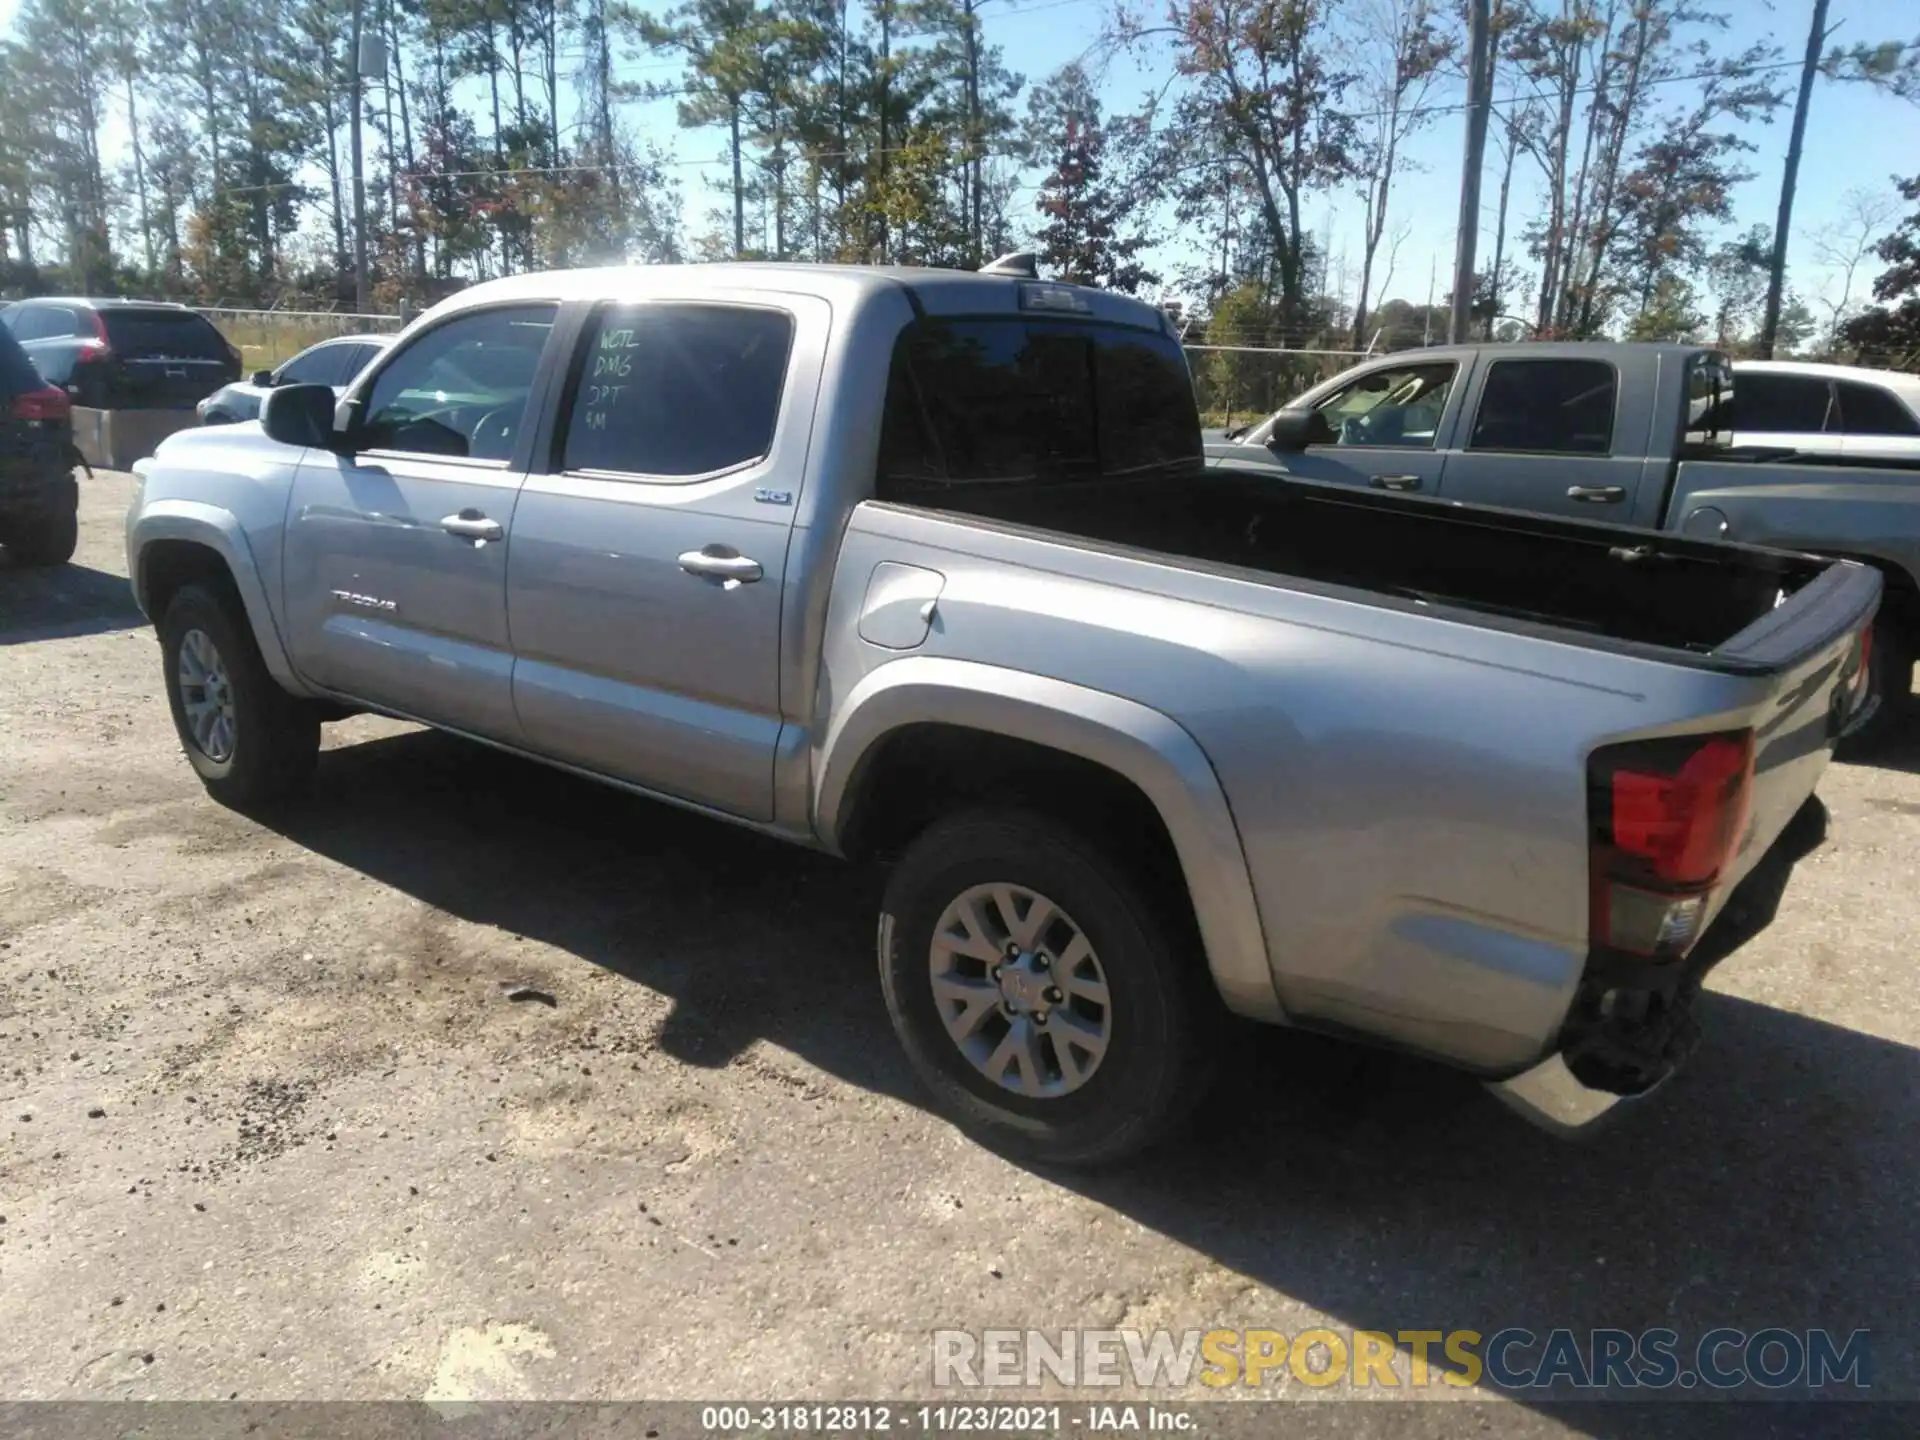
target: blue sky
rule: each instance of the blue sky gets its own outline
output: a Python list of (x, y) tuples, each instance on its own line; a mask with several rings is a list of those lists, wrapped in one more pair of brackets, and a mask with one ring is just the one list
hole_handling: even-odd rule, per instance
[[(1890, 191), (1892, 176), (1920, 172), (1920, 108), (1860, 87), (1821, 81), (1815, 90), (1796, 209), (1789, 284), (1811, 302), (1838, 289), (1835, 271), (1816, 254), (1812, 236), (1842, 217), (1850, 191)], [(1400, 248), (1388, 295), (1424, 302), (1431, 276), (1443, 298), (1451, 271), (1464, 119), (1459, 113), (1442, 113), (1412, 140), (1392, 198), (1392, 211), (1411, 226)], [(1093, 54), (1113, 0), (992, 0), (983, 20), (990, 42), (1001, 46), (1010, 68), (1037, 82), (1067, 61)], [(671, 101), (626, 107), (626, 122), (644, 137), (658, 139), (679, 159), (690, 227), (705, 228), (705, 213), (717, 200), (700, 181), (722, 177), (723, 167), (699, 162), (717, 160), (724, 148), (720, 133), (679, 131)], [(1790, 62), (1799, 57), (1814, 0), (1719, 0), (1733, 23), (1716, 48), (1730, 55), (1761, 39), (1779, 44)], [(1756, 176), (1736, 192), (1736, 228), (1773, 220), (1788, 133), (1787, 111), (1770, 126), (1751, 126), (1749, 137), (1759, 148), (1745, 160)], [(1911, 37), (1920, 27), (1920, 5), (1911, 0), (1830, 0), (1835, 43)], [(1106, 62), (1103, 97), (1112, 108), (1133, 108), (1142, 93), (1165, 82), (1171, 64), (1164, 52), (1143, 62), (1123, 55)], [(1336, 258), (1345, 250), (1357, 277), (1359, 204), (1351, 193), (1333, 193), (1315, 200), (1310, 222)], [(1538, 188), (1533, 166), (1523, 157), (1517, 170), (1510, 230), (1536, 213)], [(1496, 156), (1490, 148), (1481, 255), (1487, 256), (1497, 191)], [(673, 69), (656, 58), (621, 64), (621, 76), (667, 79)], [(1431, 105), (1458, 103), (1458, 88), (1440, 87), (1428, 98)], [(1879, 267), (1870, 257), (1854, 282), (1857, 297)], [(9, 23), (18, 0), (0, 0), (0, 23)], [(1513, 93), (1510, 82), (1496, 83), (1496, 101)], [(1691, 87), (1675, 86), (1670, 91), (1677, 103)]]

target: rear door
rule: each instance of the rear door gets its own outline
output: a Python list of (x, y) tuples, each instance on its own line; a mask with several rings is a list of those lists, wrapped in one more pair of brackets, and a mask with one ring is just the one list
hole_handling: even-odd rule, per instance
[(535, 411), (558, 306), (543, 301), (460, 311), (417, 335), (357, 388), (361, 407), (353, 455), (308, 450), (296, 477), (285, 532), (285, 611), (294, 666), (302, 675), (330, 691), (420, 719), (510, 742), (520, 735), (513, 708), (505, 591), (513, 510), (527, 461), (526, 419)]
[(516, 656), (512, 692), (528, 745), (539, 753), (750, 820), (772, 819), (774, 758), (782, 724), (779, 647), (789, 537), (805, 465), (830, 313), (817, 297), (756, 293), (605, 306), (590, 315), (572, 364), (546, 467), (529, 474), (515, 513), (506, 600)]
[(1469, 397), (1470, 407), (1441, 482), (1441, 494), (1451, 500), (1628, 524), (1647, 449), (1646, 419), (1629, 425), (1620, 414), (1620, 377), (1611, 359), (1547, 357), (1488, 360), (1482, 364)]
[[(1279, 467), (1297, 478), (1403, 492), (1433, 493), (1439, 489), (1445, 460), (1436, 443), (1451, 422), (1461, 384), (1459, 362), (1411, 360), (1367, 370), (1314, 406), (1334, 438), (1300, 452), (1276, 456)], [(1265, 424), (1249, 436), (1245, 449), (1264, 448)]]
[(239, 361), (229, 344), (207, 318), (189, 310), (114, 306), (99, 311), (109, 349), (114, 358), (107, 408), (189, 409), (221, 386), (239, 378)]

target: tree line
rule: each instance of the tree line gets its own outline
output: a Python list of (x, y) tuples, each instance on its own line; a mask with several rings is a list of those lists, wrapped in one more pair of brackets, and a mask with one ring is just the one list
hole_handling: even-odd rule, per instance
[[(423, 303), (466, 282), (535, 267), (738, 257), (970, 266), (1021, 244), (1038, 249), (1049, 272), (1130, 291), (1186, 296), (1190, 339), (1330, 350), (1416, 343), (1433, 333), (1423, 307), (1383, 303), (1414, 225), (1450, 227), (1457, 170), (1416, 166), (1421, 132), (1460, 125), (1466, 65), (1464, 0), (718, 0), (645, 11), (627, 0), (363, 0), (362, 28), (385, 45), (387, 73), (360, 91), (367, 145), (365, 222), (376, 304)], [(0, 294), (57, 288), (166, 295), (209, 303), (335, 308), (353, 300), (352, 0), (292, 0), (260, 12), (236, 0), (25, 0), (0, 51)], [(1730, 47), (1731, 0), (1492, 0), (1491, 130), (1475, 315), (1487, 336), (1699, 337), (1738, 346), (1755, 330), (1776, 253), (1770, 228), (1734, 214), (1734, 195), (1762, 159), (1755, 136), (1788, 109), (1801, 66), (1771, 39)], [(1909, 345), (1899, 215), (1881, 191), (1867, 191), (1844, 234), (1829, 217), (1795, 237), (1796, 253), (1853, 271), (1887, 245), (1893, 285), (1864, 316), (1849, 298), (1823, 318), (1807, 296), (1784, 307), (1782, 338), (1825, 348)], [(1920, 99), (1920, 43), (1865, 41), (1840, 51), (1818, 36), (1820, 85), (1861, 84)], [(1040, 78), (1017, 74), (994, 34), (999, 15), (1052, 9), (1089, 39), (1080, 59)], [(672, 148), (632, 125), (633, 101), (670, 103), (681, 132)], [(1125, 104), (1102, 106), (1133, 61), (1163, 79)], [(1330, 207), (1355, 218), (1339, 243), (1314, 228)], [(699, 166), (722, 177), (686, 222)]]

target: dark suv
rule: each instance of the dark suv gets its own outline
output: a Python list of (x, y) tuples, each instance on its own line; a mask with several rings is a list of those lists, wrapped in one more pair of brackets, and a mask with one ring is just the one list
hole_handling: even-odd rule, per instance
[(76, 546), (78, 493), (72, 470), (74, 458), (69, 398), (64, 390), (47, 384), (21, 347), (4, 328), (0, 328), (0, 543), (15, 564), (56, 565), (69, 561)]
[(74, 404), (101, 409), (192, 410), (199, 400), (240, 377), (243, 357), (205, 317), (184, 306), (170, 303), (111, 299), (36, 298), (17, 302), (0, 311), (0, 322), (19, 341), (47, 381), (66, 390)]

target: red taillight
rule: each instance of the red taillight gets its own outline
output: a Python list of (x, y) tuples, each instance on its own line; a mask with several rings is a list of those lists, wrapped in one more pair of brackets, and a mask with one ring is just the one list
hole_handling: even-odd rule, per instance
[(11, 410), (12, 419), (28, 421), (54, 421), (66, 419), (71, 413), (71, 401), (64, 391), (49, 385), (20, 394), (13, 399)]
[(1593, 878), (1590, 920), (1593, 944), (1660, 958), (1678, 958), (1697, 940), (1708, 897), (1736, 855), (1747, 820), (1753, 781), (1754, 744), (1751, 730), (1708, 737), (1636, 743), (1597, 751), (1591, 767), (1594, 796)]

